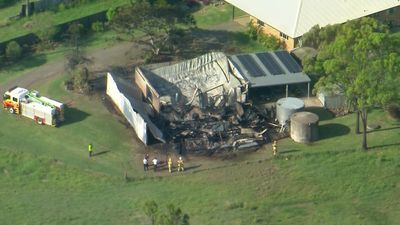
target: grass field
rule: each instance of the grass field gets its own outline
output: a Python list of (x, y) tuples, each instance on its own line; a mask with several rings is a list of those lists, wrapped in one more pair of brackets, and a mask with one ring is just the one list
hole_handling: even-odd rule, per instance
[[(400, 198), (400, 158), (398, 154), (400, 133), (399, 122), (389, 119), (384, 111), (376, 110), (370, 113), (369, 120), (380, 124), (383, 128), (368, 134), (371, 150), (367, 152), (359, 150), (361, 136), (352, 133), (354, 121), (353, 115), (337, 118), (322, 117), (320, 128), (322, 140), (310, 145), (295, 144), (289, 139), (280, 141), (279, 146), (281, 156), (275, 159), (271, 157), (269, 145), (254, 153), (238, 154), (230, 160), (192, 158), (186, 163), (187, 171), (182, 174), (174, 173), (170, 175), (165, 171), (145, 173), (141, 171), (140, 152), (141, 146), (134, 137), (133, 132), (119, 122), (119, 118), (108, 112), (98, 97), (87, 97), (65, 92), (61, 84), (66, 77), (61, 78), (34, 87), (44, 94), (68, 103), (71, 107), (67, 112), (67, 123), (58, 128), (34, 125), (34, 121), (1, 112), (0, 150), (0, 199), (0, 216), (3, 224), (148, 224), (141, 208), (146, 200), (156, 200), (162, 208), (172, 202), (191, 216), (191, 224), (372, 224), (394, 224), (399, 220)], [(104, 153), (91, 159), (87, 157), (86, 144), (94, 141), (95, 151)], [(128, 174), (128, 182), (122, 177), (126, 170)]]
[[(232, 5), (226, 3), (226, 4), (215, 6), (210, 5), (202, 8), (198, 11), (194, 13), (194, 17), (196, 21), (197, 26), (201, 28), (206, 28), (210, 26), (228, 22), (232, 20), (232, 9), (233, 11)], [(235, 11), (235, 17), (237, 17), (245, 15), (245, 12), (241, 11), (241, 10), (236, 8)]]
[[(381, 129), (368, 133), (369, 151), (361, 151), (361, 135), (354, 135), (354, 115), (334, 118), (322, 110), (312, 109), (320, 115), (320, 140), (310, 145), (298, 144), (288, 139), (278, 141), (280, 156), (273, 159), (269, 145), (251, 153), (232, 153), (227, 157), (210, 158), (190, 157), (185, 161), (186, 172), (169, 174), (165, 169), (158, 172), (143, 172), (141, 161), (145, 148), (136, 138), (131, 128), (127, 128), (120, 117), (108, 111), (102, 103), (102, 96), (85, 96), (65, 91), (63, 83), (68, 77), (62, 76), (33, 86), (44, 95), (67, 103), (66, 122), (58, 128), (36, 125), (33, 120), (9, 114), (0, 109), (0, 225), (29, 224), (100, 224), (150, 224), (143, 212), (142, 207), (147, 200), (155, 200), (161, 208), (170, 203), (182, 208), (184, 212), (189, 214), (191, 225), (202, 225), (303, 224), (307, 225), (320, 224), (397, 224), (400, 219), (400, 178), (400, 122), (389, 118), (385, 112), (378, 109), (371, 111), (368, 117), (369, 122), (381, 124)], [(86, 43), (94, 48), (114, 39), (113, 32), (87, 39)], [(0, 83), (35, 66), (33, 64), (0, 74)], [(91, 141), (94, 145), (95, 156), (89, 159), (86, 146)], [(150, 155), (164, 157), (153, 148), (149, 147)], [(55, 53), (45, 61), (57, 59), (59, 53)], [(249, 46), (244, 42), (242, 46)]]
[[(60, 24), (88, 15), (94, 14), (108, 9), (111, 7), (117, 7), (117, 6), (129, 3), (129, 1), (125, 0), (115, 0), (111, 1), (105, 0), (98, 0), (75, 8), (71, 8), (55, 13), (50, 14), (50, 19), (48, 14), (46, 14), (46, 18), (42, 18), (52, 21), (56, 24)], [(24, 27), (24, 24), (31, 20), (28, 18), (24, 18), (11, 23), (9, 26), (0, 28), (1, 33), (0, 38), (0, 42), (6, 41), (16, 37), (24, 35), (33, 32), (29, 29)], [(7, 8), (0, 10), (0, 15), (4, 13), (10, 14), (10, 10)], [(18, 12), (18, 8), (16, 6), (12, 6), (11, 9), (16, 11), (15, 14), (19, 13)], [(40, 14), (37, 15), (40, 17)]]

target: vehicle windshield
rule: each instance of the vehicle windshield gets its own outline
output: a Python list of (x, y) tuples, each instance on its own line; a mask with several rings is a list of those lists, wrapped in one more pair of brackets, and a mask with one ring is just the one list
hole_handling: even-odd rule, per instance
[(7, 100), (10, 99), (10, 95), (6, 94), (3, 95), (3, 100)]

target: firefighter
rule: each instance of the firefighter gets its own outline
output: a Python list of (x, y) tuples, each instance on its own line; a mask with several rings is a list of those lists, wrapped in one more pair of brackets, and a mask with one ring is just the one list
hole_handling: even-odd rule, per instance
[(183, 162), (182, 157), (179, 157), (179, 160), (177, 161), (178, 169), (178, 173), (180, 171), (184, 171), (184, 166)]
[(169, 157), (168, 162), (168, 168), (170, 173), (172, 173), (172, 161), (171, 157)]
[(93, 151), (93, 145), (90, 143), (88, 146), (89, 157), (92, 157)]
[(278, 152), (277, 147), (277, 142), (275, 139), (272, 144), (272, 147), (273, 155), (276, 156)]

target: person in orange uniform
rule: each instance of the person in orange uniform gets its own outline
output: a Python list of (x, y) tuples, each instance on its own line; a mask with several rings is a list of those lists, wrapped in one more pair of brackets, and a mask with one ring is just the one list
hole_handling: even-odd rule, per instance
[(277, 142), (275, 139), (272, 144), (272, 149), (274, 157), (275, 156), (278, 154), (277, 146)]
[(169, 157), (168, 162), (168, 168), (170, 173), (172, 173), (172, 161), (171, 157)]
[(183, 162), (182, 157), (179, 157), (179, 160), (177, 161), (178, 169), (178, 173), (180, 171), (184, 171), (184, 166)]

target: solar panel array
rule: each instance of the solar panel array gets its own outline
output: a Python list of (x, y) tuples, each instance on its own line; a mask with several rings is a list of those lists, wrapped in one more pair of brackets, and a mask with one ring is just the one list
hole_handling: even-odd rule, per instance
[(275, 54), (279, 59), (291, 73), (298, 73), (302, 71), (301, 67), (299, 65), (289, 53), (285, 51), (277, 51), (279, 52), (275, 52)]
[(256, 53), (256, 55), (259, 59), (272, 75), (275, 75), (284, 74), (284, 70), (281, 67), (273, 57), (270, 53)]
[(260, 77), (265, 76), (265, 72), (261, 69), (254, 59), (249, 55), (237, 55), (237, 57), (241, 63), (245, 68), (248, 72), (250, 76), (255, 77)]

